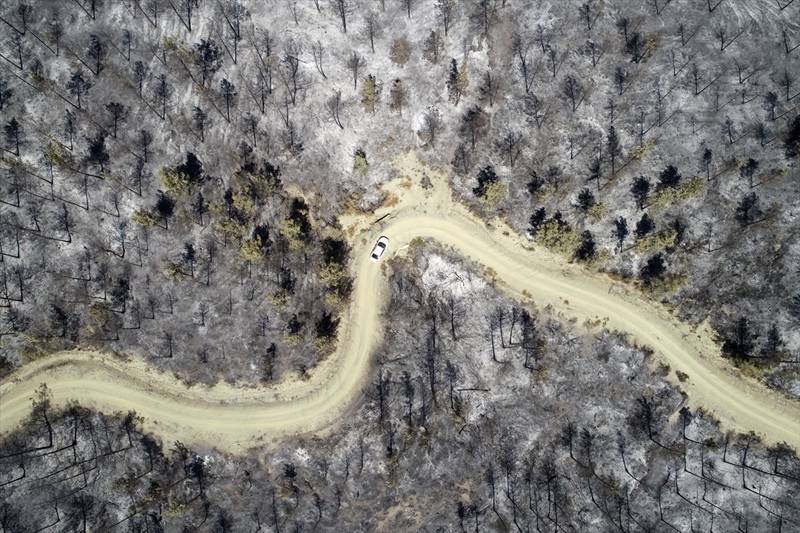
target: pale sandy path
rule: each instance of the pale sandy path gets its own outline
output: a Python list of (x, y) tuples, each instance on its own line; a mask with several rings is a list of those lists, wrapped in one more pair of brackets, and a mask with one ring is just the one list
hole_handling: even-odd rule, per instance
[[(305, 381), (291, 377), (274, 386), (246, 388), (227, 385), (187, 387), (172, 376), (152, 369), (145, 361), (85, 352), (63, 352), (28, 364), (0, 384), (0, 434), (10, 433), (30, 412), (31, 400), (40, 384), (46, 383), (56, 406), (72, 401), (107, 412), (134, 410), (144, 418), (143, 427), (169, 442), (174, 440), (211, 445), (226, 451), (240, 452), (254, 446), (270, 445), (289, 434), (324, 432), (340, 420), (348, 421), (349, 409), (363, 391), (370, 367), (370, 357), (380, 340), (380, 309), (386, 290), (384, 267), (368, 260), (368, 250), (381, 233), (391, 239), (390, 254), (419, 237), (432, 238), (493, 271), (500, 288), (521, 301), (531, 300), (540, 306), (550, 305), (557, 311), (580, 322), (601, 320), (605, 327), (627, 332), (636, 343), (651, 347), (659, 359), (690, 376), (688, 382), (679, 384), (689, 395), (689, 404), (713, 412), (728, 429), (757, 432), (770, 442), (784, 441), (800, 449), (800, 406), (754, 382), (737, 377), (721, 357), (708, 327), (692, 328), (676, 320), (665, 307), (645, 300), (638, 292), (535, 248), (499, 221), (488, 228), (462, 206), (453, 202), (445, 180), (407, 155), (396, 162), (404, 178), (391, 183), (386, 190), (401, 200), (393, 206), (378, 209), (374, 214), (345, 216), (340, 219), (353, 245), (351, 270), (355, 280), (351, 306), (340, 324), (338, 351), (319, 365)], [(426, 192), (416, 186), (423, 172), (428, 172), (436, 186)], [(387, 214), (378, 224), (371, 222)]]

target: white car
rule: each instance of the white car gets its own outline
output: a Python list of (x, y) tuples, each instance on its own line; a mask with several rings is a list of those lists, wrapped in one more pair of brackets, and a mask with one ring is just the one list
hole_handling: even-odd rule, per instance
[(377, 241), (370, 255), (373, 262), (378, 262), (388, 246), (389, 242), (388, 238), (382, 235)]

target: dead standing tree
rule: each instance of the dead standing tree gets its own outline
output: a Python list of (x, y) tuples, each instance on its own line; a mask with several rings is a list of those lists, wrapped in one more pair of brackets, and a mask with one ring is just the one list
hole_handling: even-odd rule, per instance
[(351, 0), (330, 0), (330, 6), (334, 13), (341, 21), (343, 33), (347, 33), (347, 19), (350, 14), (352, 14), (355, 8)]
[(340, 113), (341, 113), (342, 102), (341, 91), (337, 90), (326, 102), (326, 107), (331, 117), (339, 128), (344, 129), (344, 127), (341, 121)]
[(426, 146), (434, 147), (436, 140), (438, 134), (443, 127), (443, 123), (440, 111), (435, 107), (429, 107), (423, 116), (423, 125), (417, 133)]
[(568, 75), (565, 79), (562, 86), (562, 92), (569, 102), (573, 113), (579, 108), (585, 97), (585, 89), (578, 79), (572, 75)]
[(327, 75), (324, 71), (324, 60), (326, 51), (324, 46), (321, 41), (317, 41), (316, 43), (312, 44), (312, 54), (314, 61), (315, 66), (317, 70), (323, 78), (323, 79), (327, 79)]
[(194, 10), (197, 5), (197, 0), (167, 0), (170, 6), (186, 29), (190, 32), (192, 31), (192, 19)]
[(519, 73), (523, 86), (526, 95), (529, 94), (532, 88), (536, 73), (538, 72), (539, 64), (532, 65), (528, 54), (529, 48), (528, 41), (519, 34), (515, 33), (512, 38), (511, 50), (516, 62)]
[(242, 39), (241, 30), (241, 20), (249, 15), (249, 13), (239, 0), (227, 0), (224, 6), (221, 7), (220, 12), (230, 32), (232, 42), (232, 46), (230, 49), (223, 38), (222, 42), (235, 65), (238, 61), (238, 53), (239, 43)]
[(293, 106), (296, 105), (298, 92), (309, 84), (301, 68), (301, 64), (302, 46), (297, 41), (291, 40), (285, 44), (283, 55), (281, 59), (279, 71), (289, 100)]
[(382, 33), (382, 25), (376, 13), (369, 11), (364, 19), (364, 29), (363, 27), (364, 34), (370, 42), (370, 49), (373, 54), (375, 51), (374, 39)]
[(350, 71), (352, 75), (353, 81), (353, 85), (354, 91), (357, 87), (357, 83), (359, 76), (360, 70), (366, 66), (366, 62), (362, 56), (355, 51), (352, 51), (348, 57), (346, 62), (346, 66)]

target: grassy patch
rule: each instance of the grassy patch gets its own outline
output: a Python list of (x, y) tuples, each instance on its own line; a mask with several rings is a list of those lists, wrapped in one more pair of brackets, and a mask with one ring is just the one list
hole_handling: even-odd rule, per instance
[(481, 198), (481, 201), (484, 206), (490, 209), (494, 209), (505, 199), (507, 191), (506, 185), (502, 182), (498, 180), (486, 186), (484, 194)]
[(580, 243), (580, 238), (572, 228), (568, 226), (560, 225), (556, 220), (549, 220), (543, 223), (536, 235), (536, 242), (544, 246), (550, 250), (570, 258), (574, 255), (576, 249)]
[(705, 188), (705, 181), (702, 177), (696, 176), (676, 187), (663, 189), (652, 195), (649, 204), (649, 208), (657, 210), (662, 210), (681, 202), (687, 201), (692, 198), (699, 196)]
[(630, 157), (631, 161), (637, 162), (643, 160), (649, 153), (656, 144), (654, 140), (648, 140), (648, 141), (637, 147), (633, 149), (630, 153)]
[(608, 211), (607, 205), (602, 202), (599, 202), (591, 207), (587, 212), (587, 217), (594, 221), (599, 221), (603, 219), (606, 215)]
[(649, 293), (656, 297), (662, 297), (673, 293), (685, 286), (688, 281), (688, 276), (684, 274), (672, 274), (652, 281), (649, 287), (644, 285), (644, 287)]
[(675, 230), (669, 229), (671, 230), (667, 230), (649, 234), (642, 238), (637, 240), (633, 246), (633, 250), (640, 254), (643, 253), (654, 252), (674, 245), (677, 234)]

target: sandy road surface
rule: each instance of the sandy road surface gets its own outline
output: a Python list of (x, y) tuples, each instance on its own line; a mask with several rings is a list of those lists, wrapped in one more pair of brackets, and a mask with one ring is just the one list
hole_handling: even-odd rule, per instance
[[(396, 160), (402, 177), (387, 186), (387, 192), (400, 200), (369, 215), (345, 215), (340, 220), (353, 245), (351, 273), (355, 280), (352, 302), (340, 325), (338, 349), (304, 380), (289, 378), (274, 386), (247, 388), (228, 385), (187, 387), (169, 374), (158, 372), (139, 359), (125, 359), (89, 352), (65, 352), (29, 363), (0, 384), (0, 434), (10, 433), (30, 412), (31, 400), (40, 384), (46, 383), (56, 406), (72, 401), (108, 412), (134, 410), (144, 419), (143, 426), (168, 442), (174, 440), (214, 446), (225, 451), (240, 452), (254, 446), (270, 445), (289, 434), (324, 431), (345, 417), (364, 387), (370, 369), (370, 357), (380, 340), (381, 308), (387, 286), (383, 265), (370, 262), (368, 252), (378, 235), (387, 235), (391, 241), (388, 256), (418, 237), (432, 238), (491, 270), (501, 288), (517, 299), (535, 301), (538, 306), (550, 305), (568, 318), (602, 322), (605, 327), (627, 332), (638, 344), (652, 347), (657, 357), (690, 377), (681, 387), (688, 393), (690, 406), (711, 410), (727, 428), (744, 432), (754, 431), (770, 442), (784, 441), (800, 449), (800, 406), (754, 382), (736, 376), (720, 356), (707, 326), (693, 328), (676, 320), (666, 308), (646, 300), (639, 293), (601, 275), (593, 274), (539, 249), (535, 249), (502, 223), (485, 226), (461, 205), (453, 202), (444, 177), (426, 169), (410, 154)], [(416, 186), (425, 171), (435, 185), (426, 191)]]

